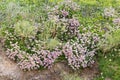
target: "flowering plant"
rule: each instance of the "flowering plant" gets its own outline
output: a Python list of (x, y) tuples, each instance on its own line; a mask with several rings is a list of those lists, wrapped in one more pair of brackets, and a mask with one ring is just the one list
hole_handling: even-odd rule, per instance
[(71, 1), (65, 2), (67, 1), (63, 1), (63, 2), (47, 11), (47, 16), (44, 17), (47, 19), (41, 19), (41, 21), (32, 21), (31, 18), (25, 19), (23, 17), (23, 20), (21, 19), (12, 25), (12, 26), (5, 30), (5, 35), (4, 40), (5, 38), (5, 43), (6, 55), (11, 59), (17, 62), (18, 65), (21, 69), (26, 70), (30, 70), (42, 68), (49, 68), (56, 62), (59, 57), (64, 57), (64, 60), (67, 60), (69, 65), (74, 69), (78, 69), (82, 67), (87, 67), (94, 63), (94, 62), (93, 58), (96, 53), (97, 49), (97, 44), (99, 40), (99, 36), (96, 34), (92, 32), (80, 32), (80, 29), (81, 25), (79, 19), (78, 19), (74, 17), (74, 13), (80, 8), (77, 4), (77, 3)]

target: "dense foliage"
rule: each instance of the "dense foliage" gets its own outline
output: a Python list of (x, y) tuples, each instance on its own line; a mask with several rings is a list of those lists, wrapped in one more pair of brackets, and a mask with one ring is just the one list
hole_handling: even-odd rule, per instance
[[(50, 68), (55, 61), (60, 57), (65, 57), (67, 60), (69, 65), (74, 69), (78, 69), (81, 67), (85, 67), (89, 66), (94, 63), (94, 62), (93, 58), (96, 53), (97, 44), (99, 39), (99, 37), (96, 33), (88, 32), (82, 33), (84, 32), (80, 32), (80, 28), (81, 26), (80, 22), (74, 15), (80, 10), (80, 6), (76, 3), (72, 1), (63, 1), (58, 4), (48, 5), (44, 4), (44, 6), (42, 4), (38, 6), (44, 7), (43, 8), (46, 7), (46, 10), (40, 11), (41, 14), (39, 14), (35, 11), (38, 15), (38, 19), (41, 15), (44, 17), (41, 17), (40, 21), (34, 20), (35, 15), (34, 17), (31, 13), (33, 7), (33, 10), (37, 8), (33, 6), (27, 6), (28, 7), (28, 12), (22, 14), (22, 10), (24, 12), (23, 7), (27, 7), (25, 6), (19, 6), (21, 5), (13, 2), (9, 3), (8, 4), (5, 9), (6, 19), (8, 16), (8, 12), (10, 17), (10, 19), (16, 18), (14, 20), (16, 19), (16, 21), (10, 21), (9, 26), (6, 26), (6, 28), (4, 32), (5, 47), (7, 54), (7, 56), (11, 59), (16, 60), (21, 69), (28, 70), (35, 69), (39, 69), (40, 67), (49, 68)], [(45, 17), (42, 12), (45, 12)], [(33, 16), (32, 18), (29, 16)]]
[[(116, 0), (107, 0), (105, 3), (104, 0), (80, 0), (82, 1), (76, 0), (32, 0), (34, 1), (28, 0), (8, 0), (4, 1), (0, 1), (0, 37), (4, 42), (4, 48), (8, 57), (13, 60), (16, 61), (19, 67), (24, 70), (31, 70), (45, 68), (51, 68), (54, 63), (63, 60), (67, 61), (68, 65), (74, 70), (91, 66), (96, 62), (100, 63), (100, 66), (102, 63), (102, 59), (104, 62), (104, 57), (109, 56), (109, 55), (105, 53), (113, 54), (116, 53), (115, 55), (117, 56), (120, 50), (119, 51), (120, 39), (119, 35), (120, 33), (120, 1)], [(117, 80), (116, 76), (112, 78)], [(107, 65), (107, 60), (106, 63)]]

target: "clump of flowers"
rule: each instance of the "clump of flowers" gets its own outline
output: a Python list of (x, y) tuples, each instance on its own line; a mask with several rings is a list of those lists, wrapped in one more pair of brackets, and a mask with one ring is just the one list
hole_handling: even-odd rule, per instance
[(89, 66), (94, 63), (94, 62), (93, 58), (96, 53), (97, 48), (97, 44), (99, 40), (99, 39), (98, 35), (93, 34), (92, 36), (92, 33), (85, 33), (80, 35), (82, 36), (78, 38), (77, 41), (71, 42), (67, 42), (63, 48), (63, 52), (65, 56), (68, 61), (68, 64), (74, 69), (80, 69), (78, 68), (82, 67), (84, 68)]
[(57, 23), (60, 22), (64, 23), (68, 22), (68, 19), (72, 19), (73, 18), (73, 14), (71, 14), (71, 13), (76, 11), (80, 9), (80, 6), (76, 3), (71, 0), (66, 0), (62, 2), (61, 2), (53, 8), (52, 7), (48, 13), (48, 18), (51, 20), (53, 20), (54, 17), (54, 19)]
[(115, 16), (115, 9), (111, 7), (109, 8), (105, 8), (104, 11), (104, 15), (107, 17), (111, 17)]
[(57, 50), (52, 51), (46, 50), (41, 50), (37, 51), (33, 49), (31, 50), (35, 53), (34, 54), (30, 54), (24, 51), (20, 50), (20, 46), (18, 46), (18, 43), (12, 44), (11, 42), (11, 46), (12, 48), (11, 49), (7, 49), (6, 52), (8, 54), (6, 54), (9, 58), (18, 62), (18, 67), (19, 65), (21, 69), (24, 70), (28, 70), (39, 69), (40, 67), (49, 68), (51, 67), (57, 58), (61, 55), (62, 55), (62, 52), (61, 51), (56, 49)]
[[(80, 25), (79, 21), (75, 18), (74, 19), (74, 14), (71, 14), (71, 12), (74, 12), (78, 10), (79, 8), (80, 10), (79, 6), (80, 5), (78, 5), (74, 2), (70, 0), (68, 1), (64, 1), (59, 4), (61, 5), (57, 5), (48, 12), (48, 19), (53, 21), (54, 20), (55, 23), (61, 25), (61, 29), (60, 34), (61, 34), (59, 38), (59, 39), (67, 41), (65, 40), (72, 38), (73, 38), (73, 37), (78, 35), (79, 31), (78, 28)], [(74, 5), (74, 9), (72, 8)], [(56, 19), (53, 19), (54, 17)]]
[(78, 30), (78, 28), (80, 25), (79, 21), (75, 19), (69, 19), (68, 24), (68, 29), (71, 33), (75, 34)]
[(113, 23), (119, 25), (120, 25), (120, 18), (115, 18), (114, 20), (113, 18)]
[(22, 60), (17, 64), (19, 65), (21, 69), (26, 70), (38, 69), (38, 68), (42, 67), (47, 68), (51, 68), (56, 59), (61, 55), (61, 52), (59, 51), (55, 51), (51, 52), (48, 50), (42, 50), (37, 53), (27, 57), (27, 59)]
[(67, 17), (69, 14), (70, 13), (64, 10), (61, 11), (63, 17)]

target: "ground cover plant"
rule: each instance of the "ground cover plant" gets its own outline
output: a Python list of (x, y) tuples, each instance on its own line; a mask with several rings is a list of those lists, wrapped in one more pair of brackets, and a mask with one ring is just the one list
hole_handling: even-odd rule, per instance
[[(80, 0), (82, 1), (76, 0), (33, 0), (35, 1), (29, 0), (8, 0), (4, 1), (0, 1), (0, 37), (4, 44), (3, 45), (6, 52), (6, 55), (11, 59), (15, 61), (22, 70), (30, 70), (51, 68), (53, 64), (60, 61), (65, 60), (71, 68), (71, 69), (76, 70), (92, 66), (93, 62), (98, 62), (100, 70), (100, 71), (102, 73), (102, 77), (101, 75), (96, 78), (98, 80), (104, 80), (108, 78), (115, 80), (119, 80), (119, 56), (118, 58), (119, 53), (120, 37), (119, 38), (120, 30), (120, 1), (116, 0), (105, 0), (107, 1), (101, 0)], [(113, 72), (110, 72), (109, 69), (113, 69)], [(117, 70), (116, 70), (113, 66), (117, 66)], [(113, 61), (110, 60), (115, 60)], [(111, 76), (113, 75), (114, 77)]]

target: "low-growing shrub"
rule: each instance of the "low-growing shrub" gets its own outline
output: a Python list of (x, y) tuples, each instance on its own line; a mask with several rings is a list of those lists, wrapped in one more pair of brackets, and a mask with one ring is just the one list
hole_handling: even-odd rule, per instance
[[(35, 11), (35, 7), (39, 5), (29, 5), (32, 3), (28, 3), (26, 7), (25, 4), (21, 3), (21, 5), (17, 5), (12, 3), (7, 6), (6, 11), (6, 15), (8, 11), (10, 14), (10, 16), (13, 20), (9, 23), (9, 21), (8, 20), (9, 25), (6, 25), (6, 29), (3, 31), (5, 43), (4, 46), (8, 57), (13, 60), (16, 61), (19, 67), (24, 70), (29, 70), (45, 68), (50, 68), (61, 56), (63, 60), (67, 60), (68, 64), (74, 70), (87, 67), (94, 63), (94, 57), (97, 53), (98, 47), (97, 45), (100, 39), (99, 35), (98, 34), (88, 30), (87, 26), (83, 26), (80, 22), (79, 18), (75, 17), (77, 16), (80, 10), (80, 6), (76, 3), (71, 0), (67, 0), (69, 1), (64, 1), (59, 3), (59, 4), (50, 6), (46, 6), (47, 8), (43, 10), (39, 10), (40, 9), (36, 8), (38, 11)], [(24, 12), (25, 9), (25, 12), (27, 8), (27, 15), (20, 14), (19, 10)], [(34, 13), (38, 15), (36, 15), (32, 14), (32, 10), (36, 12)], [(18, 6), (15, 9), (15, 11), (13, 6)], [(15, 13), (15, 17), (13, 19), (12, 17)], [(83, 28), (87, 30), (84, 32)], [(12, 12), (12, 10), (16, 12), (17, 13)], [(9, 6), (11, 6), (10, 8), (9, 10)], [(31, 19), (34, 18), (35, 16), (35, 19)], [(2, 27), (1, 30), (3, 30)], [(45, 3), (44, 6), (45, 8)]]

